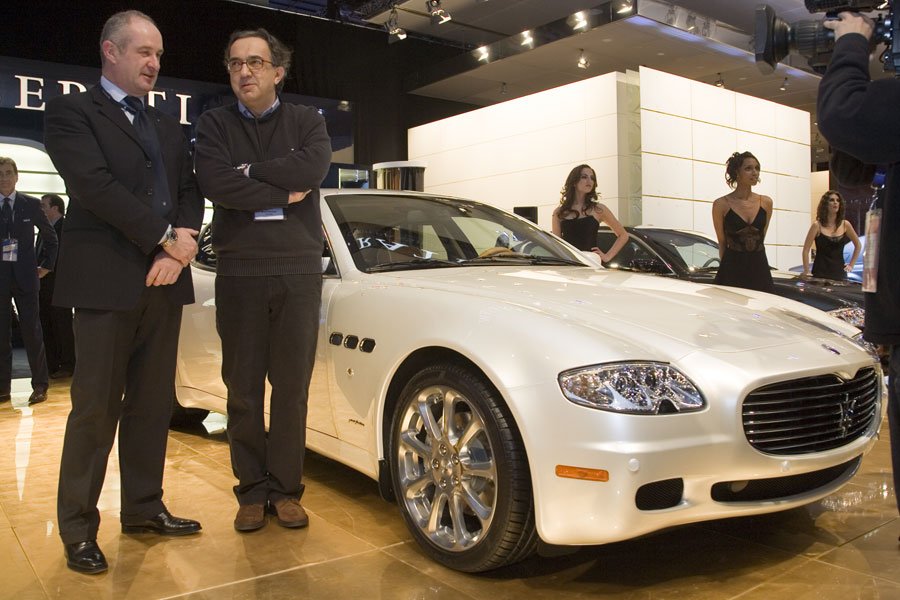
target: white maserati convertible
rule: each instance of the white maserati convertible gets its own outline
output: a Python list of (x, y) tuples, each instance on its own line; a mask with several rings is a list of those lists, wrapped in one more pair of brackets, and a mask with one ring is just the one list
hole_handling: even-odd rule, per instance
[[(809, 306), (766, 294), (596, 268), (571, 247), (523, 219), (474, 201), (413, 193), (347, 190), (322, 193), (324, 282), (316, 366), (311, 387), (307, 439), (309, 448), (373, 477), (385, 497), (396, 500), (414, 538), (437, 561), (462, 571), (483, 571), (521, 560), (535, 550), (539, 540), (554, 545), (600, 544), (627, 539), (678, 524), (784, 510), (819, 499), (847, 483), (874, 442), (882, 417), (882, 373), (878, 362), (854, 340), (858, 330)], [(203, 416), (207, 410), (224, 412), (226, 391), (220, 377), (220, 349), (214, 321), (214, 254), (205, 230), (193, 271), (198, 301), (184, 312), (177, 387), (180, 417)]]

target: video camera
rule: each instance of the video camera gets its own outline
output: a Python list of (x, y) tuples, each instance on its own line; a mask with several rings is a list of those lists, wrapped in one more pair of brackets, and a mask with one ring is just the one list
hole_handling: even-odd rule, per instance
[[(795, 53), (807, 58), (810, 67), (819, 74), (824, 73), (832, 54), (834, 46), (834, 32), (824, 27), (822, 21), (800, 21), (790, 24), (778, 17), (769, 5), (758, 5), (755, 14), (755, 56), (757, 65), (764, 74), (770, 74), (775, 70), (777, 63), (790, 53)], [(872, 48), (883, 42), (887, 47), (881, 58), (885, 69), (900, 75), (900, 24), (894, 15), (893, 0), (805, 0), (805, 6), (810, 13), (826, 13), (826, 19), (835, 19), (838, 13), (848, 11), (854, 12), (881, 11), (875, 18), (875, 27), (872, 39)]]

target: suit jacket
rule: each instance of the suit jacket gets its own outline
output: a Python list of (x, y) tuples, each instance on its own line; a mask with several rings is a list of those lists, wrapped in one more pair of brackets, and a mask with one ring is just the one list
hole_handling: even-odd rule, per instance
[[(159, 244), (168, 225), (200, 229), (203, 213), (203, 200), (196, 185), (187, 141), (177, 120), (151, 107), (146, 111), (157, 131), (172, 199), (169, 212), (160, 217), (152, 209), (154, 175), (152, 162), (140, 143), (135, 129), (119, 106), (98, 85), (85, 92), (61, 96), (48, 101), (45, 113), (45, 148), (66, 184), (69, 201), (64, 227), (66, 246), (57, 263), (54, 305), (105, 310), (129, 310), (137, 306), (145, 286), (145, 279), (155, 254), (162, 251)], [(173, 303), (184, 304), (194, 302), (190, 268), (185, 268), (174, 285), (163, 286)]]
[(58, 218), (52, 225), (57, 238), (56, 254), (51, 257), (48, 251), (48, 246), (44, 235), (39, 232), (35, 242), (35, 250), (37, 254), (38, 265), (51, 271), (40, 279), (40, 286), (42, 290), (46, 287), (52, 288), (55, 277), (56, 262), (62, 247), (62, 232), (65, 216)]
[[(58, 243), (55, 230), (41, 209), (39, 199), (17, 191), (13, 212), (13, 220), (10, 231), (10, 237), (15, 238), (18, 244), (17, 259), (12, 265), (12, 270), (0, 269), (0, 284), (8, 289), (10, 282), (10, 275), (14, 274), (16, 282), (23, 291), (30, 292), (38, 289), (37, 266), (52, 269), (56, 259)], [(39, 258), (35, 251), (35, 226), (44, 241), (44, 250)]]

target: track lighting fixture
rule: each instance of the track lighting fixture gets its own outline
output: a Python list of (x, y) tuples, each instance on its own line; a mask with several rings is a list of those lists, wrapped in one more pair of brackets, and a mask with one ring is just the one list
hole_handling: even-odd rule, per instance
[(582, 29), (586, 29), (588, 24), (586, 16), (583, 11), (574, 14), (571, 18), (575, 21), (572, 25), (574, 30)]
[(789, 83), (788, 82), (788, 77), (785, 77), (780, 87), (779, 88), (780, 91), (786, 91), (788, 87)]
[(723, 78), (722, 77), (721, 73), (717, 73), (718, 78), (717, 79), (714, 83), (715, 86), (720, 88), (724, 88), (725, 87), (725, 83)]
[(477, 60), (487, 62), (490, 57), (490, 51), (487, 46), (481, 46), (475, 51), (476, 53)]
[(389, 33), (389, 43), (393, 43), (405, 39), (407, 35), (404, 29), (399, 26), (399, 17), (395, 6), (392, 6), (390, 14), (384, 25), (385, 30)]
[(430, 13), (432, 25), (442, 24), (452, 20), (450, 13), (443, 9), (441, 5), (441, 0), (426, 0), (425, 4), (426, 10)]
[(508, 93), (507, 86), (506, 82), (501, 82), (500, 93), (501, 95), (505, 95)]
[(586, 69), (589, 67), (590, 63), (587, 58), (583, 49), (579, 49), (580, 53), (577, 63), (577, 67), (582, 69)]
[(532, 34), (530, 30), (526, 30), (521, 33), (522, 39), (520, 43), (522, 46), (532, 46), (533, 48), (534, 40)]

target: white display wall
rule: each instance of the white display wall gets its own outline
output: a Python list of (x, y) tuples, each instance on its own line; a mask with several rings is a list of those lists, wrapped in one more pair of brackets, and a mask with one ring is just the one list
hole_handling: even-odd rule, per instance
[(570, 170), (578, 164), (588, 163), (597, 171), (599, 188), (604, 203), (617, 213), (620, 199), (620, 181), (628, 180), (619, 173), (625, 166), (619, 133), (628, 117), (624, 110), (625, 74), (610, 73), (604, 75), (487, 107), (411, 129), (408, 135), (408, 159), (426, 162), (425, 189), (430, 192), (471, 198), (511, 211), (516, 206), (537, 206), (540, 226), (549, 229), (552, 210), (559, 204), (561, 189)]
[(750, 151), (759, 159), (762, 168), (761, 179), (753, 191), (773, 197), (775, 210), (767, 233), (766, 244), (770, 264), (785, 269), (800, 263), (801, 248), (810, 222), (810, 134), (808, 113), (768, 101), (642, 67), (640, 73), (642, 224), (698, 230), (714, 236), (711, 214), (712, 201), (730, 191), (724, 180), (724, 162), (734, 151)]
[(409, 159), (426, 162), (425, 187), (427, 191), (476, 199), (511, 211), (515, 206), (537, 206), (539, 224), (549, 230), (552, 210), (558, 205), (560, 190), (571, 167), (584, 162), (596, 169), (601, 200), (626, 224), (667, 226), (712, 233), (711, 201), (730, 191), (724, 181), (724, 162), (732, 152), (750, 150), (761, 160), (763, 174), (756, 191), (773, 197), (776, 210), (766, 239), (770, 263), (783, 269), (799, 264), (802, 242), (810, 222), (809, 114), (801, 111), (643, 67), (638, 73), (611, 73), (473, 111), (409, 130)]

